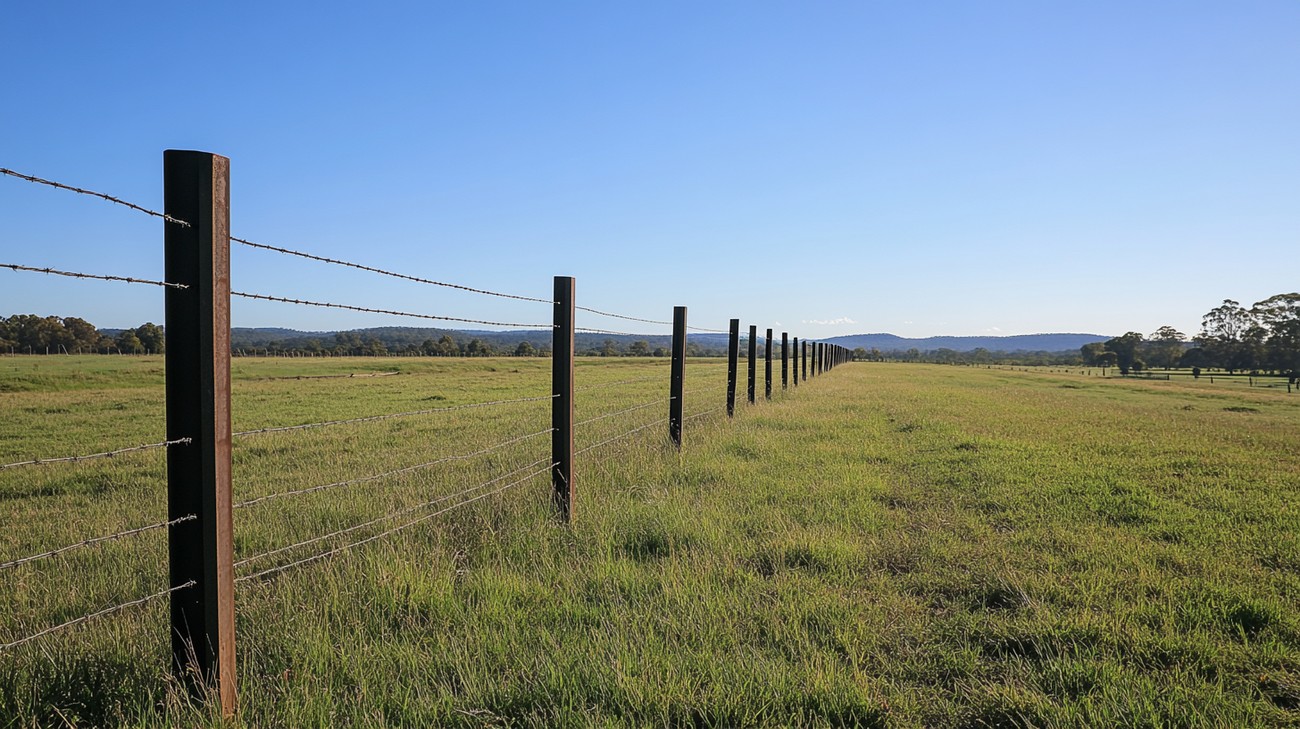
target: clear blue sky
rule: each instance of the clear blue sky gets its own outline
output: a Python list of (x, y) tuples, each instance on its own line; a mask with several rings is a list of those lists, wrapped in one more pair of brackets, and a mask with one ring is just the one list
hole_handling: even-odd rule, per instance
[[(164, 148), (214, 151), (232, 159), (232, 226), (234, 235), (459, 283), (545, 298), (555, 274), (575, 275), (581, 304), (659, 320), (688, 304), (692, 324), (723, 328), (729, 317), (811, 338), (881, 330), (907, 336), (1080, 331), (1113, 334), (1171, 324), (1190, 334), (1223, 297), (1250, 302), (1297, 288), (1300, 183), (1300, 3), (1293, 2), (745, 2), (176, 3), (10, 3), (0, 24), (4, 110), (0, 117), (0, 165), (160, 207)], [(0, 177), (0, 261), (151, 278), (161, 276), (162, 223), (103, 202)], [(255, 251), (234, 251), (235, 289), (377, 307), (510, 321), (548, 321), (548, 307), (447, 292)], [(162, 319), (160, 289), (0, 271), (0, 313), (80, 315), (103, 327)], [(237, 301), (235, 325), (328, 329), (429, 323)], [(664, 330), (581, 315), (579, 325), (647, 332)]]

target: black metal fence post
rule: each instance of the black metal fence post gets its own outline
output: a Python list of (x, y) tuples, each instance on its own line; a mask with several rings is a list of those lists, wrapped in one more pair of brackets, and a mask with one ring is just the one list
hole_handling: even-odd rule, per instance
[(766, 329), (765, 352), (765, 400), (771, 400), (772, 390), (772, 329)]
[(185, 287), (165, 290), (166, 353), (165, 358), (166, 439), (190, 439), (189, 445), (167, 449), (168, 518), (173, 521), (193, 514), (197, 518), (170, 526), (168, 544), (170, 586), (193, 585), (170, 593), (172, 664), (178, 676), (195, 696), (214, 695), (224, 716), (234, 715), (236, 700), (234, 589), (231, 478), (229, 187), (229, 159), (218, 155), (196, 151), (168, 150), (164, 152), (164, 213), (189, 224), (167, 223), (165, 229), (165, 279)]
[(739, 319), (731, 319), (729, 329), (728, 365), (727, 412), (729, 417), (734, 417), (739, 347)]
[(686, 348), (687, 326), (687, 308), (683, 306), (675, 306), (673, 313), (673, 324), (669, 427), (669, 436), (680, 451), (682, 444), (682, 429), (684, 405), (684, 361)]
[(553, 499), (562, 521), (571, 523), (574, 501), (574, 397), (575, 281), (573, 277), (555, 276), (554, 280), (552, 350), (553, 368), (552, 431), (552, 475)]
[(781, 345), (781, 372), (782, 390), (788, 389), (789, 385), (789, 373), (788, 350), (789, 341), (787, 332), (782, 332)]
[(748, 358), (747, 366), (748, 372), (748, 381), (747, 398), (750, 405), (755, 403), (757, 356), (757, 329), (754, 324), (749, 327)]

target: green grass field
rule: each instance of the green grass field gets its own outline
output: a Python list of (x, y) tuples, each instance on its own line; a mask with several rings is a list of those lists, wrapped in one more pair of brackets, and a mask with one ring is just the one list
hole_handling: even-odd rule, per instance
[[(1300, 726), (1300, 396), (1231, 384), (1109, 380), (1067, 374), (916, 365), (850, 364), (768, 402), (689, 420), (680, 457), (657, 426), (583, 454), (578, 469), (576, 521), (567, 529), (554, 520), (543, 476), (364, 546), (238, 587), (239, 726), (564, 726), (1213, 727)], [(220, 726), (169, 684), (166, 602), (159, 599), (0, 653), (0, 726)], [(549, 359), (441, 360), (235, 360), (236, 431), (549, 394)], [(97, 451), (162, 440), (162, 361), (155, 358), (0, 358), (0, 463)], [(365, 476), (482, 448), (549, 427), (548, 403), (542, 401), (240, 438), (235, 445), (235, 501)], [(160, 450), (97, 461), (0, 470), (0, 562), (166, 518)], [(243, 559), (457, 492), (548, 457), (548, 439), (539, 436), (487, 454), (383, 479), (258, 504), (236, 511), (236, 559)], [(0, 572), (0, 643), (166, 587), (165, 543), (161, 529)], [(579, 421), (667, 397), (666, 360), (580, 360)], [(726, 370), (718, 360), (689, 360), (687, 415), (722, 405)], [(579, 449), (666, 417), (667, 403), (579, 427)], [(386, 523), (242, 565), (239, 575), (290, 563), (392, 526)], [(300, 376), (395, 371), (386, 377), (295, 379)]]

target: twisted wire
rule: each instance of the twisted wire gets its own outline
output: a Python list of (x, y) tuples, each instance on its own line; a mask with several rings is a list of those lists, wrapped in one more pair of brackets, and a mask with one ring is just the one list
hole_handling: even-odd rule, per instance
[(120, 276), (92, 274), (66, 271), (45, 267), (32, 267), (15, 264), (0, 263), (0, 268), (5, 268), (17, 271), (37, 272), (42, 273), (82, 279), (90, 279), (152, 285), (178, 289), (187, 289), (187, 285), (182, 284)]
[(574, 456), (579, 455), (629, 436), (641, 431), (658, 425), (662, 425), (667, 419), (661, 418), (644, 425), (625, 432), (619, 435), (575, 451)]
[(45, 179), (20, 173), (6, 168), (0, 168), (0, 173), (27, 181), (69, 191), (80, 194), (96, 197), (164, 220), (185, 227), (190, 227), (189, 223), (160, 212), (154, 211), (110, 195), (76, 187)]
[(0, 652), (5, 651), (37, 639), (48, 634), (83, 623), (99, 617), (123, 610), (127, 608), (143, 604), (168, 595), (174, 592), (192, 587), (198, 583), (194, 580), (190, 580), (180, 585), (166, 589), (145, 597), (124, 603), (89, 614), (46, 629), (21, 639), (0, 645)]
[(446, 316), (422, 314), (363, 307), (341, 304), (294, 299), (258, 294), (232, 291), (230, 295), (244, 298), (327, 308), (331, 308), (412, 318), (469, 323), (503, 327), (551, 329), (555, 325), (547, 324), (510, 323)]
[(633, 412), (643, 409), (670, 402), (676, 398), (669, 398), (656, 400), (614, 412), (608, 413), (581, 421), (574, 424), (574, 428), (601, 420)]
[(0, 464), (0, 470), (29, 465), (44, 465), (56, 463), (75, 462), (105, 458), (110, 458), (122, 454), (191, 443), (192, 439), (187, 437), (150, 444), (119, 449), (111, 451), (85, 455), (31, 460), (6, 464)]
[(708, 333), (725, 334), (730, 334), (730, 330), (723, 330), (691, 326), (685, 327), (689, 330)]
[(506, 446), (553, 432), (554, 428), (544, 430), (498, 443), (489, 447), (472, 453), (454, 456), (447, 456), (428, 462), (405, 467), (379, 474), (352, 479), (285, 492), (279, 492), (243, 501), (232, 505), (236, 509), (243, 508), (271, 500), (359, 484), (377, 480), (391, 476), (419, 470), (443, 463), (467, 460), (499, 449)]
[(587, 312), (603, 316), (625, 320), (660, 325), (670, 326), (674, 323), (670, 321), (654, 320), (634, 317), (613, 313), (607, 312), (584, 306), (574, 306), (576, 310)]
[(365, 538), (316, 555), (240, 577), (236, 578), (237, 583), (261, 578), (334, 555), (344, 551), (385, 537), (465, 505), (499, 493), (528, 481), (537, 476), (547, 472), (559, 464), (552, 463), (545, 468), (538, 470), (516, 481), (445, 508), (419, 517), (403, 524)]
[(3, 570), (58, 555), (69, 551), (123, 538), (197, 519), (194, 513), (168, 521), (165, 521), (127, 530), (110, 535), (92, 538), (73, 544), (42, 553), (7, 562), (0, 563), (0, 570)]
[(232, 433), (232, 437), (239, 437), (276, 432), (292, 431), (348, 424), (379, 421), (435, 413), (479, 408), (507, 404), (542, 401), (554, 399), (556, 395), (509, 399), (425, 409), (407, 412), (320, 422), (289, 426), (269, 427)]
[(233, 564), (236, 569), (246, 564), (322, 541), (349, 533), (441, 503), (463, 496), (506, 479), (520, 472), (551, 461), (548, 457), (500, 475), (488, 481), (468, 488), (456, 493), (447, 495), (386, 514), (366, 522), (348, 527), (294, 544), (278, 548), (243, 559)]
[(267, 250), (317, 261), (366, 271), (419, 283), (443, 287), (474, 293), (510, 299), (549, 304), (554, 304), (552, 300), (503, 293), (432, 280), (385, 270), (369, 266), (316, 255), (285, 248), (263, 244), (232, 236), (229, 240), (249, 247)]

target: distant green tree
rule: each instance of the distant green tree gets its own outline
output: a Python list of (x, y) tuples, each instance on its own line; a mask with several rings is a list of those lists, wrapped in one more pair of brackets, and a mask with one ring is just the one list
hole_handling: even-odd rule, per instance
[(163, 353), (165, 349), (165, 336), (163, 328), (150, 322), (148, 322), (136, 328), (135, 332), (140, 341), (148, 352), (156, 354)]
[(521, 341), (514, 350), (514, 356), (527, 357), (531, 357), (536, 355), (536, 349), (529, 341)]
[(145, 348), (143, 344), (133, 329), (125, 329), (117, 337), (115, 341), (115, 345), (120, 352), (128, 354), (139, 354), (144, 352)]
[(650, 355), (650, 348), (648, 342), (644, 340), (639, 340), (634, 342), (628, 347), (628, 356), (643, 357)]
[(1105, 344), (1106, 350), (1115, 354), (1117, 364), (1122, 374), (1127, 374), (1138, 354), (1143, 341), (1143, 335), (1136, 332), (1129, 332), (1122, 336), (1110, 339)]
[(1147, 346), (1147, 354), (1151, 362), (1155, 366), (1169, 369), (1177, 364), (1185, 348), (1186, 335), (1171, 326), (1166, 325), (1161, 327), (1152, 334)]

